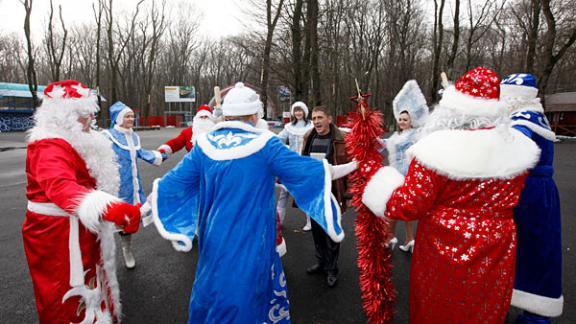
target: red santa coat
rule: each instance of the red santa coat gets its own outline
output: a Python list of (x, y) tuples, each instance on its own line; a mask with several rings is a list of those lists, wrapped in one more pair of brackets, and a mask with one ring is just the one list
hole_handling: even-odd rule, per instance
[(28, 146), (26, 163), (28, 208), (23, 226), (24, 246), (33, 283), (40, 323), (92, 323), (96, 321), (103, 323), (117, 322), (121, 311), (118, 286), (115, 271), (113, 225), (100, 219), (108, 204), (120, 200), (104, 191), (113, 192), (118, 185), (118, 173), (110, 143), (101, 134), (95, 133), (68, 136), (63, 132), (58, 133), (35, 127), (31, 133), (31, 139)]
[(193, 132), (192, 127), (188, 127), (183, 129), (178, 136), (174, 138), (169, 140), (165, 143), (159, 147), (159, 150), (163, 150), (165, 152), (169, 155), (177, 152), (183, 148), (186, 148), (187, 152), (191, 151), (193, 146), (192, 139)]
[(404, 221), (419, 220), (410, 276), (410, 317), (412, 323), (503, 323), (509, 307), (513, 287), (516, 237), (512, 210), (518, 201), (527, 172), (538, 160), (539, 150), (533, 142), (524, 140), (519, 132), (490, 129), (477, 131), (451, 130), (435, 132), (419, 141), (407, 152), (413, 159), (405, 179), (393, 168), (385, 167), (378, 171), (368, 184), (363, 197), (364, 203), (377, 215)]

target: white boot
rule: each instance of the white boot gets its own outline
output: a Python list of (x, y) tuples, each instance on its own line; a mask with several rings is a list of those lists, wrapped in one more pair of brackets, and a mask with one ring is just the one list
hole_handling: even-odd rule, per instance
[(311, 221), (309, 216), (307, 216), (307, 220), (306, 224), (302, 229), (303, 231), (307, 231), (306, 232), (311, 230)]
[(122, 253), (123, 255), (125, 266), (128, 269), (133, 269), (136, 265), (134, 256), (132, 251), (131, 236), (132, 235), (122, 235), (121, 238)]

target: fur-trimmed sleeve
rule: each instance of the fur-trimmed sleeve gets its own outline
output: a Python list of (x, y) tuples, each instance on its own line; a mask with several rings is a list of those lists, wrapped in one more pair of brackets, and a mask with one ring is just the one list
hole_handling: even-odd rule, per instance
[(421, 218), (434, 206), (436, 198), (444, 178), (432, 170), (427, 168), (414, 159), (411, 164), (402, 186), (398, 187), (392, 194), (386, 205), (385, 217), (398, 220), (411, 221)]
[[(192, 136), (192, 131), (191, 126), (186, 128), (180, 132), (178, 136), (169, 140), (159, 148), (164, 148), (164, 149), (169, 155), (177, 152), (186, 146), (186, 142), (191, 140)], [(169, 150), (165, 149), (169, 148)]]
[(43, 190), (46, 196), (50, 201), (73, 215), (81, 199), (92, 191), (91, 188), (87, 188), (79, 184), (76, 175), (73, 150), (65, 141), (57, 139), (47, 139), (35, 142), (28, 150), (28, 160), (30, 171), (35, 180)]

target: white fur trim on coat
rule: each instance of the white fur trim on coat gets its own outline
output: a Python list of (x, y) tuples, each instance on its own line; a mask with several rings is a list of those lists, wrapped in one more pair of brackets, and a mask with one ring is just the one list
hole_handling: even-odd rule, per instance
[[(209, 133), (202, 134), (198, 137), (197, 144), (200, 149), (212, 160), (229, 160), (243, 158), (251, 155), (261, 150), (267, 143), (270, 139), (276, 137), (275, 134), (267, 130), (256, 128), (244, 122), (236, 121), (227, 121), (216, 124), (212, 131)], [(257, 137), (247, 144), (242, 146), (238, 146), (227, 149), (219, 149), (213, 146), (207, 137), (215, 130), (223, 129), (224, 128), (234, 128), (244, 130), (251, 133), (254, 133)]]
[(514, 289), (512, 294), (511, 305), (535, 314), (547, 317), (557, 317), (562, 315), (564, 300), (563, 296), (556, 298), (552, 298), (538, 295)]
[(506, 105), (498, 100), (494, 99), (484, 99), (467, 95), (457, 91), (455, 87), (452, 86), (444, 90), (439, 105), (464, 115), (477, 116), (492, 117), (503, 116), (507, 114)]
[(152, 151), (155, 157), (155, 160), (153, 162), (154, 165), (159, 166), (161, 165), (163, 161), (162, 160), (162, 156), (160, 152), (158, 151)]
[(556, 134), (552, 131), (527, 120), (515, 120), (510, 124), (513, 126), (515, 125), (524, 126), (528, 128), (537, 134), (550, 141), (555, 142), (556, 140)]
[(76, 213), (83, 225), (93, 233), (98, 233), (99, 231), (102, 218), (101, 217), (109, 206), (114, 203), (121, 202), (119, 198), (105, 192), (97, 190), (95, 190), (90, 193), (86, 194), (82, 199), (76, 210)]
[(192, 248), (192, 240), (187, 236), (183, 234), (173, 233), (168, 232), (165, 228), (162, 222), (159, 217), (157, 201), (158, 199), (158, 187), (160, 179), (154, 179), (152, 193), (150, 194), (150, 198), (152, 210), (152, 216), (154, 224), (160, 235), (165, 239), (171, 241), (173, 248), (177, 251), (184, 252), (189, 252)]
[(452, 179), (482, 179), (491, 178), (508, 179), (517, 176), (535, 166), (539, 159), (540, 150), (534, 142), (517, 130), (504, 127), (499, 128), (475, 130), (445, 130), (434, 132), (420, 140), (407, 151), (408, 156), (416, 158), (419, 162), (431, 169)]
[(158, 151), (160, 150), (164, 150), (164, 151), (168, 156), (172, 154), (173, 154), (172, 148), (169, 145), (163, 144), (159, 147), (158, 146)]
[(362, 201), (377, 217), (384, 217), (384, 211), (385, 213), (387, 203), (394, 191), (404, 183), (404, 177), (399, 171), (394, 168), (389, 166), (386, 166), (379, 169), (368, 182), (362, 196)]
[(506, 84), (500, 84), (500, 100), (515, 99), (519, 99), (528, 100), (536, 98), (538, 94), (538, 88), (526, 86)]
[(323, 159), (324, 175), (324, 196), (323, 198), (324, 202), (325, 218), (327, 226), (327, 230), (326, 232), (330, 238), (335, 242), (341, 242), (344, 238), (345, 234), (344, 234), (343, 230), (338, 234), (336, 233), (335, 226), (333, 219), (333, 215), (332, 204), (336, 207), (336, 219), (338, 227), (342, 230), (341, 221), (341, 211), (340, 206), (334, 195), (332, 193), (332, 175), (330, 169), (330, 165), (326, 159)]

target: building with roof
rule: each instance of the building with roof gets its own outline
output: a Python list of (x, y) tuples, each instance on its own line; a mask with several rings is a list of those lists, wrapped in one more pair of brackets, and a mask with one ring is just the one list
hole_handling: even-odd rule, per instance
[(576, 136), (576, 92), (565, 92), (547, 95), (545, 101), (545, 113), (549, 121), (553, 131), (558, 135), (572, 136)]
[[(33, 118), (32, 118), (35, 108), (33, 105), (32, 96), (28, 84), (14, 83), (8, 83), (0, 82), (0, 132), (19, 131), (25, 131), (33, 126)], [(39, 84), (37, 95), (39, 100), (42, 100), (45, 86)], [(102, 97), (102, 101), (106, 100)]]

